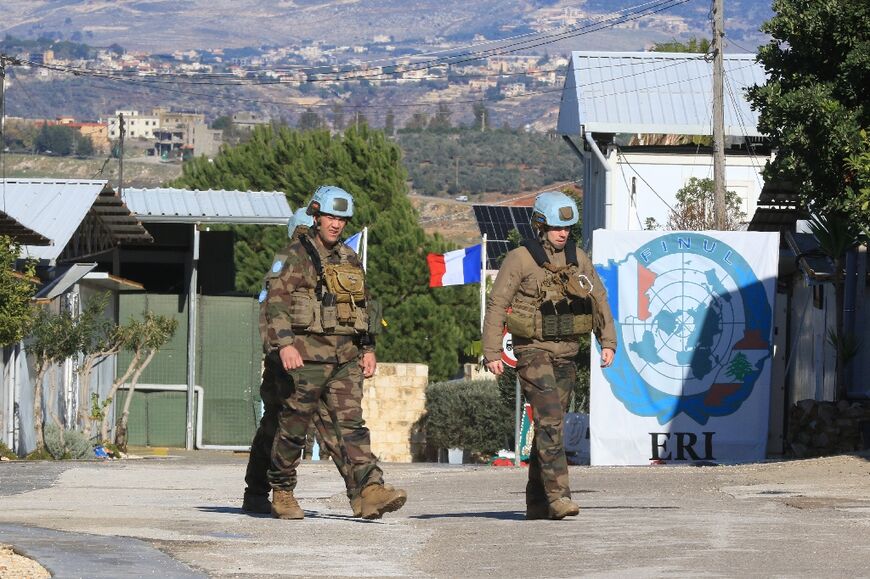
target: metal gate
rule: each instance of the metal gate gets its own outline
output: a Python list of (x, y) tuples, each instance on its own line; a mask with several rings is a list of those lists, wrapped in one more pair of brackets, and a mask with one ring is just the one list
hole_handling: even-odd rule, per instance
[[(258, 326), (258, 303), (249, 297), (198, 296), (195, 384), (203, 389), (195, 401), (203, 414), (195, 418), (201, 421), (201, 445), (206, 446), (244, 446), (250, 444), (260, 416), (259, 387), (262, 355)], [(171, 446), (184, 447), (186, 430), (186, 392), (174, 390), (186, 382), (188, 319), (185, 295), (130, 293), (120, 295), (119, 318), (122, 324), (131, 317), (140, 317), (145, 310), (177, 318), (178, 328), (172, 340), (160, 350), (138, 381), (148, 385), (153, 389), (135, 392), (131, 408), (128, 433), (130, 445)], [(118, 356), (118, 373), (123, 372), (132, 356), (125, 352)], [(122, 408), (126, 394), (122, 389), (115, 406), (117, 413)], [(156, 389), (155, 385), (167, 385), (167, 391)]]

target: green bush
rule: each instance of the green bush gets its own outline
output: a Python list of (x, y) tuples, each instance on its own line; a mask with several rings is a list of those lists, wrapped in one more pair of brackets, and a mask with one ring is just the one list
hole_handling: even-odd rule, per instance
[(74, 430), (62, 430), (56, 425), (52, 423), (46, 425), (44, 434), (46, 449), (53, 458), (57, 460), (64, 459), (83, 459), (93, 457), (93, 450), (90, 442), (84, 433)]
[(14, 460), (19, 457), (4, 443), (0, 441), (0, 456), (7, 459)]
[(506, 446), (513, 429), (513, 419), (511, 410), (501, 401), (496, 381), (481, 380), (479, 381), (458, 381), (435, 383), (428, 385), (426, 393), (426, 438), (429, 443), (442, 448), (461, 448), (485, 454), (491, 454)]

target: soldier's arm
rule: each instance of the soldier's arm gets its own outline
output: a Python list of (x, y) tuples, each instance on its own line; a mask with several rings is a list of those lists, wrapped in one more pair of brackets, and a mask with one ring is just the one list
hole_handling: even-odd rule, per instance
[(506, 311), (512, 301), (523, 278), (521, 259), (516, 251), (512, 251), (507, 256), (502, 264), (493, 286), (487, 298), (487, 303), (484, 321), (484, 327), (482, 340), (484, 357), (490, 361), (501, 360), (503, 329), (506, 317)]
[(601, 348), (609, 348), (615, 352), (617, 348), (617, 339), (611, 309), (608, 301), (606, 288), (597, 273), (591, 260), (585, 252), (578, 248), (578, 264), (582, 273), (587, 276), (593, 285), (593, 289), (591, 293), (593, 300), (593, 330)]
[(263, 304), (267, 333), (267, 346), (270, 351), (279, 350), (285, 346), (293, 345), (296, 336), (292, 330), (290, 311), (292, 293), (304, 279), (303, 275), (305, 264), (301, 256), (295, 252), (289, 254), (281, 265), (278, 272), (272, 271), (267, 277), (267, 293)]

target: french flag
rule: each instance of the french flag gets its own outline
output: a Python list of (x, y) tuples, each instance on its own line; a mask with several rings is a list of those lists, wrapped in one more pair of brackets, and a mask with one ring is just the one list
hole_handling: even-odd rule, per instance
[(480, 282), (482, 265), (482, 244), (441, 254), (428, 253), (427, 260), (430, 272), (430, 278), (429, 287), (437, 287), (453, 285), (460, 285)]

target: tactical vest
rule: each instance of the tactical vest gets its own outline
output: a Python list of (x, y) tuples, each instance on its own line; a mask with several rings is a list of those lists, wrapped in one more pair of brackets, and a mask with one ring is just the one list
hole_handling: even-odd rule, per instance
[(511, 311), (507, 315), (507, 327), (514, 337), (551, 341), (576, 338), (578, 335), (590, 332), (593, 328), (593, 305), (591, 296), (592, 284), (586, 276), (580, 274), (576, 246), (570, 242), (565, 246), (566, 266), (556, 266), (551, 264), (542, 244), (536, 239), (529, 239), (522, 243), (535, 261), (544, 271), (544, 280), (539, 284), (537, 296), (531, 297), (517, 293), (511, 304)]
[(289, 313), (293, 329), (304, 333), (340, 335), (375, 334), (379, 325), (370, 323), (372, 309), (377, 315), (376, 321), (380, 321), (379, 308), (371, 299), (367, 305), (366, 300), (364, 271), (361, 266), (349, 262), (346, 255), (340, 255), (340, 262), (323, 264), (318, 253), (309, 236), (305, 235), (298, 238), (311, 259), (317, 273), (316, 288), (301, 288), (291, 293)]

